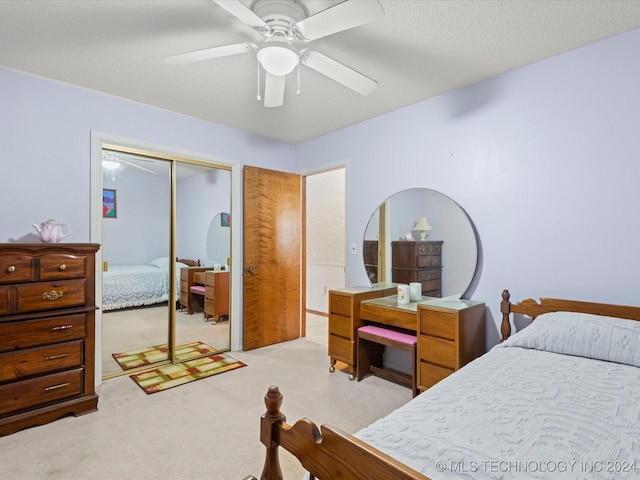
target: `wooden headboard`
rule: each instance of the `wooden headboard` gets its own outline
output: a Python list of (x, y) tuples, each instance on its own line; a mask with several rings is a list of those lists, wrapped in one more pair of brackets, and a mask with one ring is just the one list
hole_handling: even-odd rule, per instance
[(177, 262), (185, 264), (191, 267), (196, 267), (201, 265), (200, 260), (180, 259), (176, 258), (176, 260)]
[(503, 290), (502, 295), (501, 308), (502, 318), (501, 329), (502, 341), (506, 340), (511, 334), (510, 313), (522, 314), (534, 319), (540, 314), (558, 311), (565, 311), (608, 316), (628, 319), (633, 320), (640, 320), (640, 307), (618, 305), (588, 302), (548, 298), (541, 298), (539, 303), (530, 298), (515, 304), (510, 303), (510, 294), (508, 290)]

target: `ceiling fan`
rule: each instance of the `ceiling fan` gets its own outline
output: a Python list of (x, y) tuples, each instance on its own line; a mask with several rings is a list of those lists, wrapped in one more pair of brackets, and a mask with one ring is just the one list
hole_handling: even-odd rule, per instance
[(304, 47), (306, 43), (329, 35), (374, 21), (385, 13), (378, 0), (347, 0), (310, 16), (306, 7), (297, 0), (254, 0), (249, 8), (239, 0), (212, 0), (247, 25), (264, 35), (264, 39), (259, 45), (249, 42), (221, 46), (164, 57), (167, 62), (177, 65), (256, 51), (257, 59), (266, 72), (265, 80), (264, 107), (276, 107), (283, 106), (286, 76), (301, 63), (363, 95), (369, 95), (378, 86), (376, 81), (321, 53)]
[[(153, 174), (158, 174), (158, 172), (153, 171), (123, 158), (125, 155), (114, 152), (103, 150), (102, 155), (102, 166), (106, 174), (107, 172), (111, 172), (113, 180), (115, 177), (115, 170), (119, 168), (123, 164), (125, 164)], [(139, 157), (131, 157), (131, 160), (135, 160), (137, 162), (144, 162), (149, 161)]]

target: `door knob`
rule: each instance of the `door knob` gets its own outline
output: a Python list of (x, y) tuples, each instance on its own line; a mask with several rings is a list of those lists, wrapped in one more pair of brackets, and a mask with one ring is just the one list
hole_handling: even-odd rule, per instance
[(246, 271), (249, 273), (254, 273), (254, 267), (250, 266), (246, 268)]

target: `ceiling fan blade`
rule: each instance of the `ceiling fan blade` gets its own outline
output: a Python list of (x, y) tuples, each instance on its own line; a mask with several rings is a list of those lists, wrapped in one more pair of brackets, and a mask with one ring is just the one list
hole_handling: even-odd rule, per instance
[(210, 48), (164, 57), (164, 60), (171, 64), (176, 65), (186, 64), (206, 60), (228, 56), (237, 54), (250, 52), (254, 51), (257, 47), (254, 43), (241, 43), (239, 44), (235, 44)]
[(244, 23), (253, 28), (266, 28), (267, 24), (250, 9), (238, 0), (212, 0), (217, 4), (226, 10)]
[(284, 102), (285, 83), (286, 75), (278, 76), (267, 72), (265, 80), (265, 91), (264, 98), (265, 96), (264, 107), (277, 107), (282, 106)]
[(120, 158), (120, 159), (116, 160), (121, 163), (124, 163), (131, 166), (156, 175), (159, 173), (136, 164)]
[(362, 95), (367, 95), (373, 92), (377, 86), (377, 82), (345, 65), (318, 52), (305, 49), (300, 53), (300, 61), (307, 66), (332, 79), (344, 85)]
[(313, 40), (348, 29), (368, 23), (375, 20), (384, 14), (384, 10), (377, 0), (347, 0), (300, 21), (294, 25), (294, 31), (304, 40)]

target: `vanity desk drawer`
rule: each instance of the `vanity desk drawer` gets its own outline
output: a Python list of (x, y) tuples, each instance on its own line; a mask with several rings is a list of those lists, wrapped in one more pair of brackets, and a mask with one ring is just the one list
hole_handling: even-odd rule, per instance
[(454, 313), (451, 313), (439, 311), (434, 311), (427, 315), (420, 315), (420, 333), (451, 340), (455, 340), (455, 325), (456, 317)]

